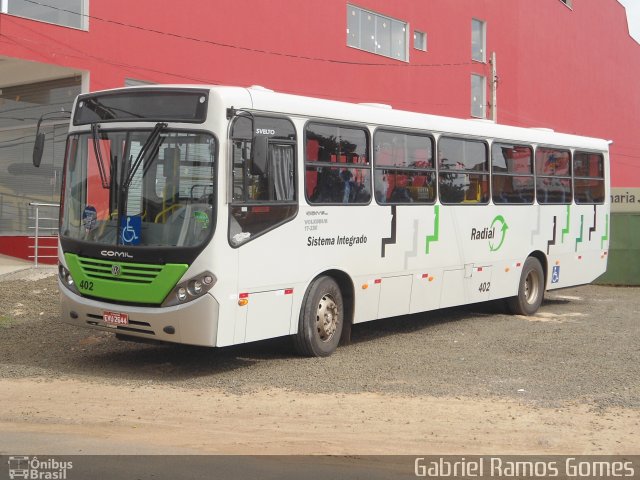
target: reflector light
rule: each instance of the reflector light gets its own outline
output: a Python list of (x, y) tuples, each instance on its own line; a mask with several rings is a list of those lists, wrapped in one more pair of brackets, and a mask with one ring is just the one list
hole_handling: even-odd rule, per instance
[(377, 284), (381, 284), (382, 280), (380, 279), (375, 279), (375, 282), (373, 283)]
[(293, 289), (285, 289), (284, 292), (285, 295), (289, 295), (293, 294)]
[(250, 293), (240, 293), (239, 296), (240, 299), (244, 299), (248, 298), (249, 294)]
[(427, 278), (430, 276), (426, 273), (424, 274), (422, 274), (422, 278)]

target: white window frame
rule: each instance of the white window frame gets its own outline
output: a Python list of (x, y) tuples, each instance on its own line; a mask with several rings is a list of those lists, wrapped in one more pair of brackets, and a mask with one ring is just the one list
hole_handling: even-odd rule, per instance
[[(471, 23), (471, 54), (472, 60), (482, 63), (487, 63), (486, 50), (486, 37), (487, 25), (485, 21), (477, 18), (472, 18)], [(481, 39), (480, 37), (481, 45), (481, 58), (475, 58), (473, 48), (474, 23), (478, 22), (481, 26)]]
[[(348, 20), (346, 29), (347, 37), (347, 46), (353, 48), (378, 55), (400, 61), (408, 63), (409, 59), (410, 38), (409, 37), (410, 27), (409, 23), (403, 20), (391, 17), (351, 4), (347, 4), (347, 18), (351, 9), (359, 11), (361, 15), (366, 14), (374, 16), (377, 19), (386, 20), (390, 22), (396, 22), (402, 24), (404, 31), (404, 47), (403, 58), (394, 57), (393, 55), (389, 55), (383, 54), (377, 51), (374, 51), (349, 44), (349, 36), (350, 32), (348, 26)], [(360, 26), (360, 36), (363, 29)], [(360, 37), (358, 43), (361, 44), (361, 39)], [(378, 44), (377, 39), (374, 39), (376, 44)]]
[[(66, 28), (72, 28), (72, 29), (88, 31), (89, 29), (89, 4), (90, 0), (82, 0), (81, 18), (80, 27), (76, 27), (68, 25), (57, 23), (49, 22), (33, 18), (16, 15), (22, 18), (26, 18), (30, 20), (37, 21)], [(8, 14), (8, 8), (10, 0), (0, 0), (0, 13), (4, 14)]]
[[(413, 45), (414, 49), (427, 52), (428, 44), (427, 33), (423, 31), (415, 30), (414, 31), (414, 35), (413, 41), (414, 39)], [(422, 40), (418, 46), (417, 42), (417, 36), (420, 35)]]
[[(471, 74), (471, 94), (470, 98), (471, 102), (471, 108), (470, 110), (472, 118), (486, 119), (487, 105), (487, 97), (486, 93), (487, 87), (487, 77), (479, 74)], [(481, 79), (480, 93), (481, 97), (479, 100), (475, 100), (474, 81), (477, 78)], [(482, 114), (478, 115), (476, 108), (477, 105), (481, 105)]]

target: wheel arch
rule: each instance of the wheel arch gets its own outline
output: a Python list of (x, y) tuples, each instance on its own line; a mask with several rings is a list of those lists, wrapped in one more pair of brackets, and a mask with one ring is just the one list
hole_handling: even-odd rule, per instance
[(537, 250), (530, 253), (528, 257), (532, 257), (537, 259), (540, 263), (542, 267), (543, 271), (543, 285), (545, 290), (546, 290), (548, 274), (548, 263), (547, 256), (541, 251)]

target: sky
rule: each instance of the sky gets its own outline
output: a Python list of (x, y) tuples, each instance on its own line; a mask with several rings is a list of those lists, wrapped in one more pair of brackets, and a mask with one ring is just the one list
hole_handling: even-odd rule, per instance
[(627, 16), (631, 35), (640, 43), (640, 0), (619, 0), (626, 8), (627, 12)]

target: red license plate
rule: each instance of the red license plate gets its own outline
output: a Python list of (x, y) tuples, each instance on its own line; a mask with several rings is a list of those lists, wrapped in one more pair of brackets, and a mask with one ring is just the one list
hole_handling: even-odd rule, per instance
[(103, 314), (103, 319), (106, 324), (113, 325), (128, 325), (129, 319), (128, 314), (124, 313), (104, 311)]

